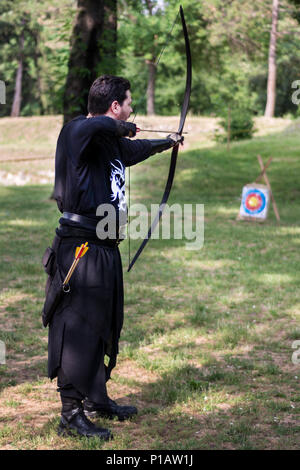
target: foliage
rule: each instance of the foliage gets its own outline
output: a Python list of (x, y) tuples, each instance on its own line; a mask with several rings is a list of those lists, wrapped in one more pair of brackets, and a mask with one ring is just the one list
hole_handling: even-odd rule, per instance
[[(231, 89), (230, 81), (226, 79), (227, 95), (220, 93), (220, 84), (231, 70), (233, 79), (238, 79), (239, 94), (250, 95), (250, 107), (254, 114), (263, 114), (266, 100), (267, 67), (270, 30), (272, 1), (252, 0), (235, 0), (228, 2), (221, 0), (184, 0), (183, 5), (190, 38), (193, 63), (193, 85), (190, 107), (192, 114), (220, 115), (220, 107), (228, 107), (227, 97)], [(69, 54), (69, 42), (77, 6), (74, 0), (2, 0), (0, 6), (0, 78), (7, 84), (7, 105), (0, 108), (0, 115), (9, 115), (13, 96), (18, 54), (18, 40), (21, 31), (25, 31), (24, 69), (22, 115), (39, 114), (61, 114)], [(134, 102), (139, 113), (146, 113), (146, 93), (148, 76), (147, 61), (158, 61), (155, 91), (156, 113), (163, 115), (178, 114), (184, 91), (185, 63), (184, 41), (179, 16), (172, 29), (178, 10), (178, 0), (118, 0), (118, 48), (117, 73), (131, 79)], [(291, 82), (297, 77), (300, 60), (299, 13), (299, 0), (281, 0), (277, 48), (277, 92), (276, 115), (281, 116), (287, 113), (297, 114), (298, 110), (291, 102)]]
[[(32, 114), (39, 113), (39, 90), (37, 84), (37, 61), (39, 56), (38, 41), (40, 31), (40, 27), (30, 8), (25, 5), (25, 3), (19, 0), (15, 1), (6, 0), (0, 7), (0, 27), (1, 52), (0, 73), (6, 85), (7, 101), (11, 103), (14, 91), (14, 78), (18, 65), (20, 55), (23, 55), (24, 72), (23, 79), (23, 114), (26, 115), (26, 111), (30, 106)], [(20, 39), (22, 33), (24, 36), (24, 54), (20, 47)], [(5, 115), (5, 108), (0, 107), (0, 115)]]
[(58, 114), (62, 109), (62, 95), (67, 69), (69, 50), (68, 44), (72, 21), (72, 13), (74, 9), (72, 0), (50, 0), (52, 2), (31, 0), (27, 1), (21, 0), (6, 0), (0, 4), (0, 59), (0, 78), (6, 83), (7, 99), (7, 105), (0, 108), (0, 115), (9, 115), (14, 91), (16, 71), (18, 66), (19, 48), (19, 37), (22, 32), (25, 40), (23, 57), (24, 67), (22, 87), (22, 106), (21, 115)]
[(230, 141), (233, 140), (237, 140), (248, 139), (252, 137), (255, 131), (254, 128), (254, 124), (252, 112), (249, 109), (241, 107), (236, 107), (232, 109), (229, 106), (227, 116), (222, 119), (218, 124), (224, 128), (225, 134), (220, 134), (216, 133), (215, 140), (221, 142), (225, 142), (229, 136)]
[(224, 71), (221, 80), (218, 81), (218, 87), (212, 99), (214, 105), (217, 110), (217, 115), (222, 118), (219, 124), (225, 130), (225, 135), (218, 132), (215, 133), (215, 139), (222, 142), (228, 139), (228, 132), (230, 132), (230, 140), (235, 140), (251, 138), (254, 132), (254, 124), (253, 119), (255, 99), (255, 95), (250, 92), (248, 85), (248, 78), (249, 66), (244, 58), (237, 63), (230, 59), (224, 66)]

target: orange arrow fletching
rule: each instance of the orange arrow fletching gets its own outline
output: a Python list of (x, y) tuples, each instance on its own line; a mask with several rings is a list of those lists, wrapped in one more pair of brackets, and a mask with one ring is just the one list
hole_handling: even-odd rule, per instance
[(76, 248), (75, 254), (75, 258), (77, 259), (79, 251), (82, 249), (82, 244), (81, 246)]
[(86, 249), (85, 247), (82, 253), (81, 257), (83, 257), (89, 248), (90, 247), (86, 247)]
[(75, 257), (77, 259), (78, 259), (84, 256), (84, 255), (87, 251), (89, 248), (88, 246), (87, 248), (88, 242), (85, 242), (87, 243), (81, 245), (81, 246), (76, 248)]

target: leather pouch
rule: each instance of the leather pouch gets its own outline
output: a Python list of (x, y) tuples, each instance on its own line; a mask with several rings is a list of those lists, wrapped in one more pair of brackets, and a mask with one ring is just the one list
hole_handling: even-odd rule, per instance
[(50, 285), (49, 285), (44, 305), (42, 313), (42, 318), (43, 326), (46, 327), (50, 323), (53, 316), (55, 312), (59, 307), (59, 305), (62, 301), (64, 296), (70, 292), (70, 288), (69, 285), (63, 286), (63, 281), (61, 277), (60, 270), (57, 268), (53, 278), (50, 278)]
[(56, 255), (55, 254), (54, 250), (50, 247), (48, 247), (45, 251), (45, 252), (42, 259), (42, 263), (44, 267), (45, 271), (48, 275), (52, 275), (53, 271), (54, 273)]

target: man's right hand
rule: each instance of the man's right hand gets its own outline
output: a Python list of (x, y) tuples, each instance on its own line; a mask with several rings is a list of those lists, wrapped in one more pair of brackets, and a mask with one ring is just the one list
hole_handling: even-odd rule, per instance
[(123, 120), (118, 120), (116, 121), (117, 127), (117, 135), (120, 137), (127, 137), (125, 136), (131, 137), (129, 138), (135, 137), (137, 131), (136, 130), (137, 128), (135, 124), (131, 122), (121, 121)]

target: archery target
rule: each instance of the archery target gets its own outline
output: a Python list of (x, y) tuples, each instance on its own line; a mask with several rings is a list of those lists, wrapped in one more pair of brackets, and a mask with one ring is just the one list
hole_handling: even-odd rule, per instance
[(269, 202), (269, 191), (267, 187), (263, 185), (253, 185), (245, 185), (242, 192), (242, 197), (240, 209), (240, 217), (249, 219), (250, 218), (264, 220), (266, 219), (268, 210)]

